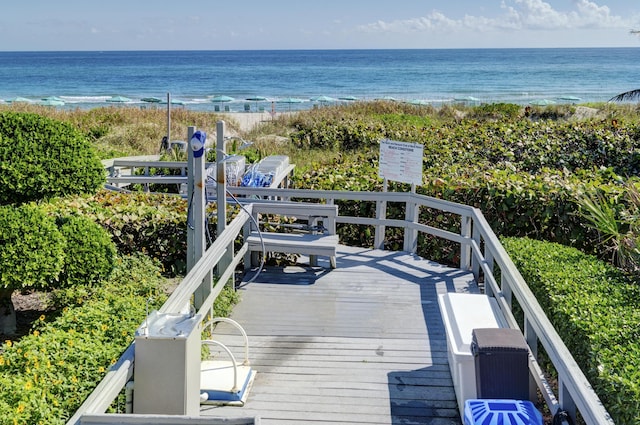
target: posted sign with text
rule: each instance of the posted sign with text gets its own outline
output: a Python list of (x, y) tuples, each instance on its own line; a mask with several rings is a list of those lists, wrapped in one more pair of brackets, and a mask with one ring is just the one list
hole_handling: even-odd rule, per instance
[(385, 139), (380, 141), (379, 177), (389, 180), (418, 185), (422, 184), (423, 144), (396, 141)]

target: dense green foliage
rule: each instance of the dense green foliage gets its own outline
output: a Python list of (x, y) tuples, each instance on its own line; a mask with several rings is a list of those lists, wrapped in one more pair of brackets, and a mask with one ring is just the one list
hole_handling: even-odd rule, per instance
[[(50, 316), (44, 315), (35, 323), (30, 334), (16, 342), (4, 341), (0, 354), (0, 425), (13, 425), (15, 420), (21, 424), (63, 424), (80, 406), (134, 338), (134, 333), (145, 317), (147, 309), (158, 309), (166, 299), (167, 283), (161, 276), (159, 264), (143, 255), (119, 257), (112, 273), (97, 286), (79, 285), (54, 291), (51, 300), (56, 312)], [(227, 316), (238, 295), (230, 288), (226, 287), (214, 303), (214, 315)]]
[[(556, 241), (607, 257), (611, 247), (601, 245), (601, 234), (586, 224), (575, 198), (582, 193), (597, 193), (609, 200), (616, 213), (628, 210), (624, 183), (638, 184), (634, 177), (640, 170), (640, 126), (637, 119), (604, 105), (597, 119), (573, 119), (575, 107), (524, 110), (518, 106), (505, 104), (483, 105), (472, 109), (447, 106), (438, 109), (382, 102), (363, 102), (349, 107), (323, 108), (266, 123), (263, 127), (291, 139), (292, 143), (256, 144), (254, 155), (289, 154), (297, 166), (294, 184), (300, 188), (378, 191), (383, 184), (378, 175), (378, 145), (382, 137), (424, 144), (424, 183), (417, 192), (479, 207), (497, 234)], [(529, 283), (538, 287), (537, 295), (618, 423), (638, 423), (638, 370), (640, 354), (636, 341), (638, 318), (635, 289), (619, 272), (575, 251), (565, 251), (560, 245), (543, 245), (525, 238), (526, 243), (505, 242)], [(165, 274), (184, 271), (187, 203), (178, 198), (101, 192), (92, 197), (58, 200), (48, 207), (64, 216), (77, 212), (91, 217), (108, 230), (121, 253), (143, 252), (161, 261)], [(103, 155), (156, 153), (165, 118), (162, 113), (110, 108), (62, 117), (92, 141), (103, 146)], [(36, 381), (23, 374), (36, 368), (22, 365), (22, 375), (0, 374), (0, 384), (15, 394), (0, 396), (0, 412), (53, 409), (45, 391), (66, 391), (80, 379), (71, 366), (60, 374), (51, 390), (40, 389), (40, 398), (25, 402)], [(419, 253), (425, 257), (456, 265), (459, 247), (440, 240), (421, 236)], [(57, 291), (58, 301), (81, 318), (80, 307), (93, 306), (93, 296), (102, 290), (84, 286)], [(343, 244), (373, 244), (371, 227), (342, 225), (338, 229)], [(420, 222), (459, 233), (459, 220), (451, 215), (422, 210)], [(52, 346), (92, 344), (84, 338), (64, 339), (64, 333), (53, 332), (53, 328), (68, 329), (66, 311), (57, 322), (51, 322)], [(374, 217), (375, 204), (367, 202), (339, 202), (341, 214)], [(171, 122), (187, 122), (206, 129), (213, 121), (211, 117), (177, 111)], [(402, 249), (402, 232), (388, 227), (384, 240), (388, 249)], [(8, 346), (0, 362), (15, 362), (27, 347)], [(386, 217), (404, 219), (404, 205), (389, 205)], [(87, 361), (82, 353), (76, 359), (98, 369), (108, 367), (109, 360)], [(89, 389), (100, 377), (87, 371), (80, 387)], [(95, 326), (111, 328), (111, 321), (102, 326), (103, 316), (91, 313)], [(390, 182), (390, 191), (407, 191), (407, 185)], [(0, 125), (0, 155), (8, 138)], [(28, 336), (23, 344), (35, 344), (39, 338)], [(28, 416), (24, 422), (37, 423), (39, 416)], [(138, 325), (131, 323), (122, 328), (129, 333)], [(0, 178), (13, 175), (0, 168)], [(13, 114), (8, 114), (12, 123), (21, 121)], [(67, 405), (74, 410), (76, 400)], [(108, 281), (116, 279), (117, 269)]]
[(32, 333), (17, 342), (5, 342), (0, 353), (0, 425), (24, 424), (63, 424), (79, 406), (102, 378), (109, 367), (116, 362), (122, 352), (133, 340), (134, 332), (146, 316), (147, 300), (151, 300), (150, 308), (158, 308), (167, 296), (163, 294), (158, 266), (143, 256), (121, 258), (110, 277), (98, 286), (90, 287), (81, 285), (63, 290), (58, 295), (58, 302), (62, 301), (64, 306), (58, 315), (50, 318), (43, 315), (34, 326)]
[(57, 227), (54, 219), (48, 216), (42, 209), (35, 205), (27, 204), (18, 207), (10, 206), (0, 206), (0, 264), (0, 289), (39, 288), (46, 288), (53, 282), (57, 281), (59, 274), (63, 269), (65, 258), (66, 240)]
[(636, 180), (628, 180), (623, 187), (623, 202), (610, 198), (609, 194), (605, 194), (600, 191), (578, 194), (577, 201), (580, 208), (580, 216), (586, 221), (587, 225), (598, 233), (601, 239), (601, 244), (609, 248), (611, 252), (611, 259), (612, 263), (630, 272), (640, 272), (640, 186)]
[(0, 288), (13, 289), (27, 288), (34, 289), (42, 289), (79, 284), (92, 284), (107, 276), (113, 267), (116, 253), (115, 247), (108, 233), (91, 219), (80, 216), (61, 216), (56, 220), (41, 206), (33, 204), (25, 204), (20, 206), (0, 206), (0, 243), (3, 248), (0, 252)]
[[(317, 163), (305, 170), (297, 171), (295, 183), (297, 187), (342, 190), (381, 190), (382, 183), (378, 177), (378, 142), (382, 137), (424, 144), (423, 185), (417, 188), (419, 193), (475, 206), (481, 209), (496, 233), (513, 236), (528, 236), (580, 247), (604, 256), (610, 247), (599, 245), (597, 232), (586, 226), (584, 221), (577, 213), (579, 208), (575, 201), (577, 193), (598, 191), (603, 192), (622, 208), (624, 202), (622, 181), (640, 172), (640, 127), (637, 121), (606, 120), (541, 120), (519, 114), (508, 104), (477, 108), (455, 119), (444, 119), (434, 114), (422, 116), (376, 109), (367, 115), (351, 114), (348, 110), (316, 112), (298, 117), (292, 122), (297, 130), (291, 138), (298, 147), (306, 149), (336, 149), (350, 153), (334, 157), (330, 163)], [(345, 243), (355, 243), (362, 236), (362, 232), (347, 232), (342, 235)], [(427, 257), (443, 261), (440, 245), (435, 250), (420, 252)], [(456, 223), (440, 215), (440, 226), (454, 231)], [(392, 207), (388, 214), (403, 217), (402, 206)], [(391, 183), (390, 190), (407, 191), (408, 185)], [(433, 224), (434, 216), (427, 212), (420, 217), (427, 224)], [(372, 217), (373, 205), (365, 206), (366, 214)], [(387, 236), (388, 241), (397, 240), (392, 230)], [(349, 203), (342, 203), (339, 208), (354, 208)]]
[[(161, 262), (166, 273), (174, 275), (186, 272), (187, 204), (181, 197), (140, 193), (127, 194), (107, 191), (101, 191), (92, 197), (58, 199), (47, 206), (53, 211), (57, 211), (64, 215), (75, 211), (91, 217), (108, 231), (120, 254), (144, 253)], [(209, 232), (215, 232), (215, 221), (213, 217)]]
[(591, 383), (616, 423), (627, 424), (640, 422), (640, 312), (640, 288), (638, 282), (614, 267), (572, 248), (525, 238), (504, 238), (503, 244), (554, 326)]
[(60, 278), (63, 285), (68, 286), (82, 284), (93, 284), (108, 276), (114, 266), (116, 255), (116, 248), (107, 231), (88, 217), (73, 215), (58, 218), (58, 225), (67, 242), (67, 246), (63, 271)]
[(95, 192), (105, 181), (104, 169), (89, 143), (82, 134), (69, 124), (53, 120), (34, 114), (3, 112), (0, 116), (0, 204), (13, 204), (72, 194)]

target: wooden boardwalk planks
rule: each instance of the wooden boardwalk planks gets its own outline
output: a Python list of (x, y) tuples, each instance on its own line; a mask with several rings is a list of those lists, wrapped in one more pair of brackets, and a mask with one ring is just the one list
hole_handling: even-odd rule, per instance
[[(240, 289), (242, 300), (235, 308), (232, 317), (244, 327), (249, 337), (251, 362), (258, 375), (244, 407), (202, 406), (201, 415), (224, 417), (260, 416), (262, 424), (461, 424), (447, 362), (446, 340), (437, 302), (437, 294), (447, 292), (478, 292), (471, 273), (445, 267), (410, 254), (339, 246), (337, 269), (301, 267), (270, 268), (262, 272), (256, 281)], [(221, 323), (216, 330), (214, 338), (226, 344), (240, 357), (242, 348), (241, 338), (230, 326)]]

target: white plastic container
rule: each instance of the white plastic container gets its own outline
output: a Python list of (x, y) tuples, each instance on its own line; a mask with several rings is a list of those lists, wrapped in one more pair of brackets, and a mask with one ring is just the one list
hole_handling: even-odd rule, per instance
[(143, 325), (136, 331), (135, 342), (134, 391), (133, 413), (141, 414), (199, 415), (200, 402), (200, 330), (198, 325), (202, 319), (201, 315), (177, 314), (164, 314), (153, 311)]
[(257, 165), (257, 171), (261, 172), (265, 174), (272, 173), (275, 175), (277, 175), (284, 171), (289, 165), (289, 157), (284, 155), (274, 155), (263, 158)]
[(477, 398), (476, 390), (475, 367), (474, 358), (470, 348), (472, 340), (472, 331), (476, 328), (496, 328), (507, 327), (506, 321), (495, 299), (481, 294), (446, 293), (439, 295), (438, 300), (447, 338), (448, 360), (461, 418), (464, 416), (464, 401)]

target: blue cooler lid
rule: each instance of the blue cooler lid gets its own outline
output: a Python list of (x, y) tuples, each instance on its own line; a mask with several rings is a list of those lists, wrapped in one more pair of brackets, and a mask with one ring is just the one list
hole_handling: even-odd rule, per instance
[(542, 425), (543, 421), (540, 413), (530, 401), (518, 400), (478, 399), (473, 399), (465, 401), (464, 416), (464, 425)]

